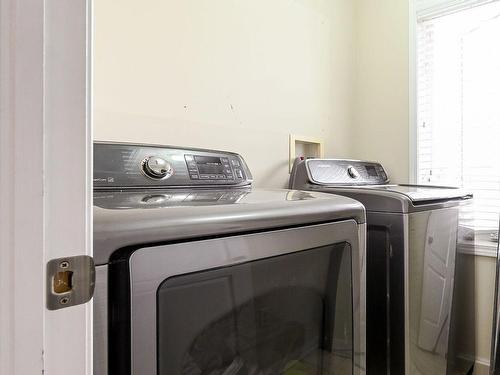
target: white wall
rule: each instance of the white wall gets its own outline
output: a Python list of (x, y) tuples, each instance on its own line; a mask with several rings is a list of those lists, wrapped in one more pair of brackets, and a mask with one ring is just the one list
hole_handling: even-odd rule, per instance
[(395, 0), (356, 0), (356, 60), (353, 123), (353, 155), (360, 159), (380, 161), (388, 171), (392, 181), (400, 183), (409, 182), (409, 85), (409, 1)]
[(292, 133), (324, 139), (327, 156), (351, 157), (351, 115), (353, 87), (353, 24), (354, 8), (352, 0), (216, 0), (171, 0), (123, 1), (101, 0), (94, 2), (95, 25), (94, 76), (94, 139), (169, 144), (230, 150), (243, 154), (253, 172), (256, 186), (285, 187), (288, 180), (288, 135)]

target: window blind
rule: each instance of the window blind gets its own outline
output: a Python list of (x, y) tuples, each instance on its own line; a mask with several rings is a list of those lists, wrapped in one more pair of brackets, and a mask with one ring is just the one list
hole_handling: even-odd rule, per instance
[(498, 0), (415, 0), (415, 4), (417, 19), (421, 21), (443, 16), (467, 9), (493, 2)]
[[(500, 47), (500, 0), (450, 13), (446, 12), (440, 17), (420, 19), (417, 26), (417, 168), (418, 182), (423, 184), (460, 186), (474, 191), (474, 206), (467, 219), (473, 228), (488, 230), (497, 229), (500, 210)], [(464, 3), (464, 1), (450, 1), (447, 3)]]

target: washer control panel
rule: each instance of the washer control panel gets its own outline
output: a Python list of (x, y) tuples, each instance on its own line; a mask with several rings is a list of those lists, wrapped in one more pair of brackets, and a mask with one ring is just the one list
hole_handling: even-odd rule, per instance
[(186, 154), (184, 156), (191, 180), (212, 180), (220, 181), (224, 180), (228, 181), (235, 180), (242, 180), (246, 178), (242, 162), (239, 157), (232, 157), (227, 155), (219, 156), (211, 156), (192, 154)]
[(373, 162), (358, 161), (354, 160), (334, 159), (308, 159), (305, 161), (307, 171), (309, 178), (313, 183), (324, 184), (347, 185), (372, 185), (385, 184), (389, 182), (387, 174), (381, 164)]
[(243, 158), (236, 153), (212, 150), (193, 149), (164, 146), (121, 143), (109, 143), (95, 142), (94, 147), (94, 188), (101, 188), (168, 187), (201, 187), (227, 185), (232, 186), (241, 186), (250, 185), (252, 181), (252, 176)]

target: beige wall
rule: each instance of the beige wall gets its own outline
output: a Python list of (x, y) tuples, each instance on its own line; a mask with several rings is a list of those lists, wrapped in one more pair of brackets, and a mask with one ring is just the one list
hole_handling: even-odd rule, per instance
[(476, 317), (477, 321), (476, 332), (476, 356), (481, 367), (489, 363), (490, 355), (490, 351), (491, 333), (493, 317), (493, 309), (495, 286), (495, 275), (496, 259), (493, 257), (487, 257), (477, 256), (475, 260), (476, 262)]
[(94, 139), (169, 144), (230, 150), (243, 154), (253, 172), (256, 186), (285, 187), (288, 180), (288, 137), (290, 133), (324, 139), (327, 156), (351, 157), (351, 118), (353, 75), (353, 22), (354, 10), (352, 0), (259, 0), (245, 1), (223, 0), (171, 0), (123, 1), (99, 0), (94, 3), (95, 23), (94, 77)]
[(388, 171), (393, 182), (409, 182), (409, 100), (408, 96), (409, 90), (409, 15), (408, 1), (394, 0), (356, 0), (356, 64), (353, 121), (353, 156), (360, 159), (380, 161)]

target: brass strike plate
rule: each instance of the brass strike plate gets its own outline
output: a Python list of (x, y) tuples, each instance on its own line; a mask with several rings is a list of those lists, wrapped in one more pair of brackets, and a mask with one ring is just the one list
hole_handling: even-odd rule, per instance
[(46, 282), (47, 290), (46, 296), (47, 300), (47, 308), (50, 310), (55, 310), (88, 302), (93, 296), (95, 284), (95, 266), (92, 257), (86, 256), (75, 256), (50, 260), (47, 264), (47, 278)]

